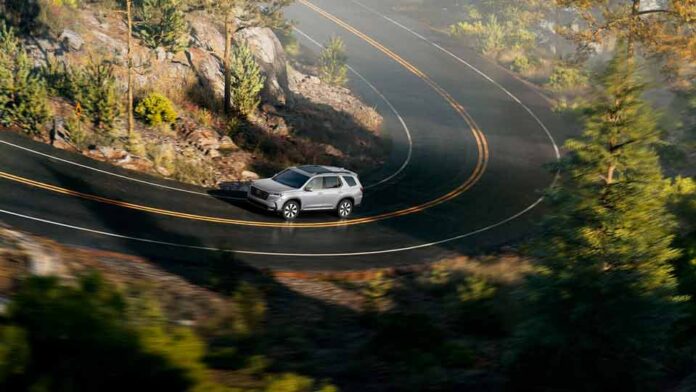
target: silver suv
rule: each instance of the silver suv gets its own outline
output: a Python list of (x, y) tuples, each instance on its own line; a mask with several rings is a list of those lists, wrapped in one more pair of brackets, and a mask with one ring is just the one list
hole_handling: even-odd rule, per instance
[(251, 185), (247, 195), (249, 201), (267, 210), (279, 212), (287, 220), (296, 219), (300, 211), (321, 210), (335, 210), (340, 218), (345, 218), (349, 216), (355, 207), (361, 205), (363, 194), (363, 188), (356, 173), (338, 167), (311, 165), (287, 168), (273, 177), (254, 181)]

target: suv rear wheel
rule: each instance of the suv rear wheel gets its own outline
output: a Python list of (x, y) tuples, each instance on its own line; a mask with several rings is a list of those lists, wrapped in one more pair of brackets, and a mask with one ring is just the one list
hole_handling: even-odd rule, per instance
[(285, 203), (282, 208), (281, 213), (284, 219), (288, 220), (292, 220), (296, 218), (299, 214), (300, 210), (300, 204), (296, 201), (292, 200)]
[(337, 213), (340, 218), (346, 218), (351, 215), (353, 208), (353, 202), (349, 199), (342, 199), (338, 204), (337, 209)]

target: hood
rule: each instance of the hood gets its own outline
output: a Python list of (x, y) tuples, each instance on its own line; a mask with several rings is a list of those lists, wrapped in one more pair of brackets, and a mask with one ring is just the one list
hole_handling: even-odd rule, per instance
[(252, 185), (258, 188), (267, 192), (274, 193), (278, 193), (287, 191), (291, 190), (295, 190), (295, 189), (277, 182), (270, 178), (266, 178), (268, 179), (264, 179), (253, 181)]

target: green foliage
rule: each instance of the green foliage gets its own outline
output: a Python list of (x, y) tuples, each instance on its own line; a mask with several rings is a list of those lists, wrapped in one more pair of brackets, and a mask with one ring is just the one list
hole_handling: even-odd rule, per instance
[(86, 130), (86, 124), (84, 124), (83, 117), (73, 112), (66, 120), (65, 126), (67, 131), (69, 132), (69, 138), (71, 142), (77, 149), (82, 150), (86, 148), (89, 143), (89, 139), (88, 134)]
[(235, 334), (239, 336), (248, 336), (255, 332), (259, 332), (266, 315), (266, 303), (262, 292), (257, 288), (245, 282), (240, 285), (233, 295), (233, 300), (236, 307), (236, 317), (234, 318), (232, 327)]
[(265, 79), (249, 47), (243, 43), (237, 43), (233, 49), (230, 67), (232, 81), (231, 86), (232, 102), (237, 111), (242, 115), (247, 116), (254, 112), (260, 103), (260, 93), (263, 88)]
[[(1, 367), (7, 376), (0, 381), (3, 390), (90, 390), (115, 391), (136, 388), (143, 389), (181, 391), (190, 389), (195, 383), (183, 364), (150, 348), (148, 338), (142, 331), (150, 322), (136, 323), (128, 317), (128, 305), (121, 295), (94, 274), (81, 279), (77, 287), (63, 286), (54, 278), (37, 277), (26, 280), (10, 304), (3, 329), (1, 347), (11, 349), (14, 355), (9, 364), (4, 362)], [(190, 348), (177, 343), (172, 334), (164, 334), (163, 339), (169, 344), (179, 346), (178, 356), (187, 356)], [(8, 365), (12, 371), (7, 373)]]
[(320, 79), (331, 85), (338, 86), (344, 86), (348, 80), (347, 73), (348, 69), (347, 64), (347, 57), (345, 53), (345, 46), (341, 38), (337, 37), (332, 37), (321, 53), (319, 63)]
[(137, 10), (140, 21), (136, 23), (135, 34), (143, 41), (145, 45), (151, 48), (163, 47), (172, 52), (178, 52), (184, 49), (188, 46), (188, 34), (189, 28), (185, 18), (184, 7), (181, 0), (141, 0)]
[(161, 167), (168, 171), (169, 173), (173, 173), (176, 167), (174, 146), (171, 144), (165, 143), (163, 144), (147, 145), (146, 149), (149, 156), (152, 160), (156, 168)]
[(34, 68), (26, 52), (17, 38), (12, 28), (7, 27), (4, 23), (0, 22), (0, 125), (6, 126), (15, 125), (29, 133), (38, 134), (42, 132), (44, 124), (48, 120), (49, 113), (47, 102), (47, 89), (44, 81)]
[(489, 55), (497, 55), (502, 49), (524, 49), (532, 47), (536, 41), (536, 34), (525, 28), (513, 20), (509, 20), (501, 23), (496, 15), (490, 14), (485, 21), (479, 20), (463, 21), (450, 26), (450, 33), (454, 36), (461, 36), (475, 39), (475, 47), (482, 53)]
[(146, 147), (142, 139), (141, 133), (135, 130), (129, 135), (126, 147), (126, 149), (132, 154), (139, 157), (146, 157), (147, 153)]
[(139, 101), (135, 108), (135, 113), (143, 119), (148, 126), (157, 126), (161, 124), (171, 125), (175, 122), (178, 116), (173, 104), (168, 98), (161, 94), (155, 93), (149, 93), (146, 97)]
[(576, 67), (561, 65), (557, 65), (553, 70), (551, 75), (549, 76), (548, 87), (556, 91), (561, 91), (570, 89), (583, 87), (587, 84), (589, 80), (586, 74)]
[(182, 156), (176, 155), (174, 162), (174, 167), (173, 178), (182, 182), (207, 186), (213, 185), (215, 182), (215, 175), (211, 165), (199, 159), (189, 156)]
[(112, 130), (120, 113), (120, 95), (118, 90), (113, 65), (109, 62), (104, 60), (99, 62), (92, 61), (83, 69), (76, 69), (68, 70), (69, 86), (68, 96), (81, 106), (85, 113), (99, 130), (106, 131)]
[(338, 389), (334, 386), (330, 384), (318, 384), (311, 378), (291, 373), (282, 373), (282, 374), (269, 377), (266, 381), (267, 384), (263, 392), (338, 392)]
[(522, 74), (527, 72), (531, 69), (533, 65), (527, 56), (519, 55), (514, 58), (512, 63), (511, 63), (510, 67), (513, 71), (518, 73), (522, 73)]
[(680, 253), (671, 247), (675, 222), (667, 210), (663, 178), (654, 146), (660, 141), (655, 126), (655, 114), (641, 98), (644, 86), (637, 78), (635, 67), (623, 48), (619, 48), (616, 55), (599, 81), (595, 100), (588, 115), (583, 137), (566, 143), (569, 154), (563, 161), (563, 177), (560, 185), (550, 191), (548, 196), (555, 211), (544, 222), (544, 236), (532, 244), (532, 253), (539, 261), (538, 273), (529, 278), (524, 292), (528, 313), (515, 334), (510, 365), (511, 383), (522, 389), (573, 389), (579, 385), (588, 390), (632, 390), (649, 388), (659, 370), (660, 359), (669, 353), (670, 330), (681, 315), (676, 283), (671, 263)]

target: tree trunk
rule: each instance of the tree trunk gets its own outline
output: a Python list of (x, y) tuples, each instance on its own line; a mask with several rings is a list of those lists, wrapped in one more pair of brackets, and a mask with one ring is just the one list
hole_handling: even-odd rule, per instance
[(232, 28), (230, 20), (230, 16), (227, 16), (225, 20), (225, 33), (224, 56), (223, 62), (224, 74), (224, 97), (223, 110), (226, 115), (230, 113), (231, 105), (231, 75), (230, 64), (232, 32)]
[(128, 137), (130, 138), (134, 129), (133, 102), (133, 97), (132, 74), (133, 70), (132, 51), (132, 10), (132, 0), (126, 0), (128, 32), (127, 41), (127, 97), (128, 127)]

